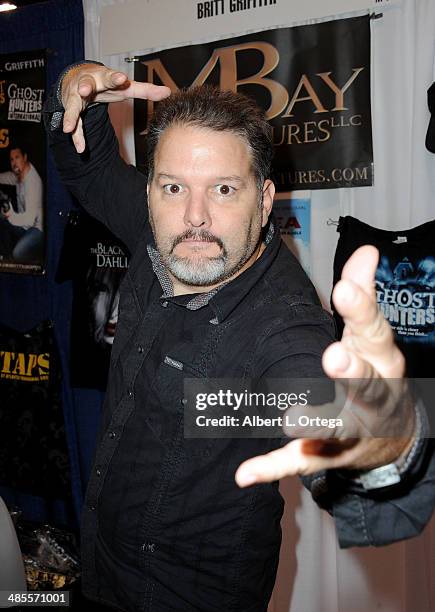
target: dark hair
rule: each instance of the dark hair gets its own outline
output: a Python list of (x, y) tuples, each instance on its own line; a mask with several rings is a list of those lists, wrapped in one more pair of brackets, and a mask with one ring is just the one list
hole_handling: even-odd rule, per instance
[(251, 150), (253, 170), (259, 190), (262, 187), (264, 180), (270, 176), (273, 154), (272, 131), (263, 111), (256, 104), (252, 99), (242, 94), (227, 90), (223, 91), (214, 86), (204, 85), (179, 90), (158, 104), (150, 124), (147, 136), (147, 148), (148, 182), (152, 181), (154, 170), (154, 157), (156, 148), (163, 132), (169, 127), (175, 125), (189, 125), (212, 130), (233, 133), (243, 138)]
[(20, 143), (16, 143), (12, 142), (9, 146), (9, 151), (16, 150), (16, 149), (20, 150), (23, 157), (26, 155), (27, 155), (27, 151), (25, 147), (23, 147)]

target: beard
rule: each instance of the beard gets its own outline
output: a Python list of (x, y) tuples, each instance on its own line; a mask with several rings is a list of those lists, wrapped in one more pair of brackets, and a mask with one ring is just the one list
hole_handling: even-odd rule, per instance
[[(158, 238), (154, 222), (150, 214), (150, 221), (155, 240), (162, 262), (171, 274), (179, 281), (189, 286), (206, 287), (223, 282), (238, 272), (242, 268), (252, 255), (259, 243), (261, 231), (261, 212), (249, 221), (236, 236), (243, 235), (243, 240), (239, 239), (237, 244), (231, 245), (229, 240), (224, 241), (207, 230), (190, 229), (175, 237), (162, 240)], [(174, 253), (175, 248), (185, 240), (197, 240), (216, 243), (220, 250), (219, 255), (213, 257), (200, 255), (200, 248), (195, 256), (181, 257)]]
[[(228, 252), (222, 241), (207, 230), (188, 230), (173, 240), (171, 248), (167, 256), (159, 250), (163, 263), (173, 275), (178, 280), (188, 285), (199, 286), (207, 286), (224, 280), (226, 265), (228, 258)], [(188, 239), (193, 240), (199, 240), (217, 244), (220, 250), (220, 255), (213, 257), (202, 257), (198, 256), (188, 257), (183, 257), (177, 256), (174, 252), (177, 245)]]

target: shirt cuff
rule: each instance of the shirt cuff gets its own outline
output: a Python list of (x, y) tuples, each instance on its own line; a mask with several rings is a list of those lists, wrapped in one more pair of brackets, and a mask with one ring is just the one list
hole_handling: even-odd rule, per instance
[[(348, 490), (352, 492), (359, 493), (365, 491), (375, 491), (378, 489), (386, 490), (391, 489), (414, 477), (418, 473), (422, 458), (424, 457), (429, 431), (428, 419), (423, 403), (419, 400), (414, 404), (415, 416), (415, 424), (413, 437), (414, 441), (411, 447), (406, 452), (401, 454), (394, 462), (369, 470), (358, 471), (336, 470), (337, 475), (344, 480), (348, 479), (349, 483)], [(395, 478), (390, 478), (394, 481), (390, 484), (387, 477), (376, 477), (377, 472), (388, 469), (389, 467), (394, 474)], [(374, 486), (369, 486), (372, 479)]]

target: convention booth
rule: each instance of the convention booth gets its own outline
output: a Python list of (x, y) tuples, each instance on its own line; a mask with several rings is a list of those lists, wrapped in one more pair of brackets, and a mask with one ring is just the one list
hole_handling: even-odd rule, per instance
[[(130, 79), (166, 85), (173, 91), (193, 85), (210, 84), (248, 94), (265, 110), (273, 130), (274, 150), (273, 177), (277, 190), (273, 207), (276, 226), (315, 286), (324, 308), (331, 311), (331, 293), (349, 256), (362, 244), (374, 244), (381, 253), (375, 280), (377, 301), (406, 358), (408, 377), (435, 380), (435, 131), (433, 123), (435, 119), (435, 12), (434, 0), (175, 0), (47, 0), (0, 14), (0, 340), (0, 503), (0, 529), (7, 529), (13, 578), (6, 577), (17, 591), (23, 586), (23, 569), (8, 514), (12, 515), (21, 545), (29, 547), (24, 559), (28, 587), (51, 589), (79, 582), (80, 568), (77, 536), (101, 418), (119, 306), (119, 288), (130, 261), (129, 249), (102, 224), (89, 216), (62, 184), (47, 145), (42, 106), (65, 66), (90, 58), (127, 74)], [(419, 537), (382, 547), (339, 549), (333, 518), (319, 508), (297, 478), (282, 479), (279, 488), (286, 502), (282, 523), (283, 536), (277, 579), (268, 612), (408, 612), (429, 612), (435, 608), (435, 524), (433, 519)], [(124, 160), (146, 173), (146, 138), (154, 102), (133, 100), (110, 105), (109, 112)], [(63, 558), (54, 574), (68, 576), (56, 584), (41, 580), (44, 560), (55, 549)], [(334, 312), (338, 333), (342, 332), (342, 319)], [(0, 567), (0, 590), (6, 587)]]

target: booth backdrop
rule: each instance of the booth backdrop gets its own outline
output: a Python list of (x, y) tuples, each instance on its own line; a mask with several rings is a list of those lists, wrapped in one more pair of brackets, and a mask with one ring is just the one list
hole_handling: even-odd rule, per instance
[[(425, 91), (435, 79), (434, 63), (435, 3), (431, 0), (397, 0), (389, 7), (382, 5), (383, 17), (372, 21), (372, 107), (375, 183), (372, 187), (311, 192), (311, 275), (324, 303), (328, 307), (332, 281), (332, 263), (338, 235), (332, 222), (342, 215), (350, 214), (374, 226), (397, 230), (406, 229), (434, 218), (435, 156), (425, 150), (424, 141), (429, 116)], [(376, 609), (385, 612), (429, 611), (435, 609), (435, 525), (434, 520), (419, 538), (380, 549), (342, 551), (338, 549), (332, 519), (316, 507), (295, 478), (282, 482), (282, 491), (288, 501), (283, 522), (284, 537), (277, 583), (270, 606), (270, 612), (365, 612)], [(48, 250), (46, 274), (42, 277), (0, 275), (0, 322), (23, 332), (44, 320), (53, 320), (63, 371), (63, 404), (72, 472), (72, 503), (68, 504), (27, 496), (2, 488), (0, 492), (7, 502), (21, 506), (28, 518), (76, 526), (90, 469), (103, 396), (97, 391), (71, 388), (69, 382), (69, 331), (71, 304), (71, 285), (67, 282), (56, 284), (55, 277), (68, 213), (75, 205), (61, 185), (49, 156), (48, 163)], [(83, 57), (83, 12), (80, 0), (52, 0), (0, 17), (0, 53), (48, 48), (48, 85), (52, 84), (63, 67)], [(128, 3), (121, 0), (83, 0), (86, 56), (133, 74), (132, 65), (125, 62), (125, 53), (109, 56), (103, 54), (100, 47), (101, 17), (104, 8), (122, 4), (128, 12)], [(134, 163), (134, 149), (131, 104), (120, 104), (112, 106), (111, 113), (125, 159)], [(130, 56), (159, 50), (147, 47), (147, 32), (154, 24), (141, 22), (144, 47), (128, 50)], [(161, 10), (170, 15), (171, 0), (160, 0)], [(207, 41), (223, 38), (217, 34), (209, 37)], [(295, 25), (290, 19), (283, 27)], [(246, 33), (240, 29), (234, 35)]]
[[(352, 215), (373, 226), (384, 229), (404, 230), (435, 218), (435, 156), (425, 149), (425, 135), (429, 119), (426, 91), (435, 79), (435, 3), (431, 0), (399, 0), (393, 3), (372, 3), (383, 17), (371, 20), (372, 68), (371, 94), (374, 159), (374, 187), (311, 191), (311, 276), (325, 306), (329, 308), (333, 271), (332, 264), (338, 237), (334, 223), (341, 216)], [(283, 525), (283, 543), (277, 582), (268, 612), (366, 612), (371, 609), (386, 612), (428, 612), (435, 609), (435, 519), (419, 538), (379, 549), (338, 549), (332, 519), (316, 507), (296, 479), (289, 479), (280, 485), (287, 502)], [(125, 62), (125, 58), (154, 52), (171, 46), (169, 38), (184, 34), (183, 24), (177, 25), (170, 15), (171, 0), (147, 0), (151, 15), (155, 10), (168, 17), (168, 39), (159, 41), (159, 47), (147, 45), (148, 38), (156, 40), (152, 21), (128, 18), (129, 3), (121, 0), (84, 0), (86, 56), (127, 72), (133, 78), (133, 64)], [(142, 48), (130, 48), (127, 53), (104, 55), (102, 44), (104, 36), (106, 49), (111, 6), (123, 11), (125, 22), (136, 21), (135, 31), (123, 31), (126, 40), (143, 40)], [(112, 104), (111, 113), (124, 157), (134, 164), (133, 116), (131, 104)], [(227, 28), (224, 36), (199, 23), (196, 40), (184, 40), (183, 44), (211, 41), (247, 33), (242, 26), (233, 30)], [(319, 22), (326, 19), (292, 22), (290, 18), (281, 27)], [(368, 13), (362, 11), (337, 15), (328, 19)], [(305, 2), (309, 11), (319, 2)]]

